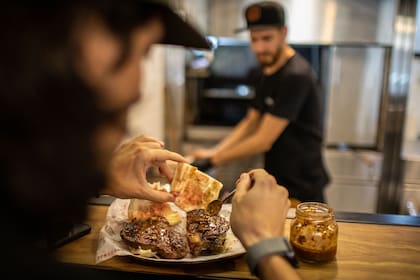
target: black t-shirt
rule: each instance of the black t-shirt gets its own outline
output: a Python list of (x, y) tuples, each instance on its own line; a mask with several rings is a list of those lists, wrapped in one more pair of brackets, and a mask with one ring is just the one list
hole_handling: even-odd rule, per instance
[(268, 113), (280, 118), (289, 119), (289, 124), (270, 149), (265, 155), (265, 169), (275, 177), (280, 185), (284, 185), (288, 189), (290, 196), (303, 201), (323, 200), (322, 192), (325, 186), (329, 181), (329, 177), (325, 168), (322, 155), (323, 130), (322, 123), (322, 99), (320, 87), (316, 76), (309, 63), (299, 54), (295, 54), (276, 72), (271, 75), (262, 75), (256, 87), (256, 96), (251, 106), (258, 110), (261, 114)]

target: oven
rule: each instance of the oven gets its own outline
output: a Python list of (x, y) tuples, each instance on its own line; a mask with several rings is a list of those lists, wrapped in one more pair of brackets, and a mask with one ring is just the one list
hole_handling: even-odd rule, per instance
[[(208, 63), (207, 67), (199, 69), (192, 69), (187, 72), (187, 92), (186, 96), (189, 107), (195, 108), (186, 114), (187, 123), (187, 127), (196, 126), (224, 127), (225, 128), (234, 126), (245, 114), (249, 102), (255, 95), (253, 84), (255, 79), (254, 74), (259, 66), (253, 54), (247, 41), (234, 38), (212, 38), (214, 49)], [(192, 65), (200, 58), (199, 54), (192, 59)]]

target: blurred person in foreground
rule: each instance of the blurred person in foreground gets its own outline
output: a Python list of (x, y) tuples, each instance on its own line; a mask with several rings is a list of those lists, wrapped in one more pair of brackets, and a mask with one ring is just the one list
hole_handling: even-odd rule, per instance
[(191, 156), (196, 159), (193, 164), (203, 170), (215, 166), (220, 166), (239, 159), (264, 152), (264, 168), (276, 178), (277, 182), (287, 188), (291, 198), (301, 201), (312, 201), (325, 202), (324, 189), (330, 180), (324, 165), (322, 151), (323, 133), (322, 129), (321, 94), (317, 78), (309, 63), (286, 42), (287, 31), (284, 8), (278, 3), (270, 1), (264, 1), (251, 4), (245, 10), (246, 27), (237, 31), (249, 30), (250, 46), (261, 66), (260, 76), (256, 85), (256, 95), (249, 108), (245, 117), (233, 128), (232, 132), (215, 146), (207, 149), (199, 149), (192, 152)]
[[(142, 198), (157, 201), (171, 201), (175, 198), (169, 193), (152, 190), (147, 183), (146, 173), (151, 166), (158, 167), (161, 173), (171, 179), (173, 173), (166, 161), (186, 162), (182, 156), (164, 149), (163, 143), (156, 139), (140, 136), (121, 144), (126, 130), (126, 118), (128, 107), (140, 98), (138, 90), (142, 75), (141, 64), (153, 44), (158, 43), (174, 44), (197, 48), (209, 48), (208, 43), (199, 33), (186, 23), (161, 1), (115, 0), (82, 1), (75, 0), (55, 2), (9, 1), (3, 4), (1, 13), (0, 80), (2, 87), (0, 98), (1, 148), (0, 184), (2, 200), (0, 207), (3, 217), (0, 237), (2, 241), (2, 277), (15, 279), (22, 275), (45, 279), (93, 279), (97, 275), (92, 272), (67, 266), (56, 261), (47, 245), (49, 229), (55, 225), (84, 221), (88, 199), (99, 194), (107, 194), (122, 198)], [(246, 204), (238, 200), (235, 207), (239, 216)], [(255, 186), (264, 183), (264, 175), (254, 177)], [(105, 271), (100, 276), (105, 279), (114, 275)], [(277, 218), (271, 223), (284, 223), (284, 219)], [(233, 225), (242, 232), (249, 229)], [(242, 186), (241, 197), (246, 197)]]
[(186, 162), (182, 156), (164, 149), (162, 142), (152, 138), (140, 136), (121, 144), (126, 131), (126, 117), (128, 108), (140, 98), (139, 89), (142, 73), (141, 65), (153, 43), (167, 43), (199, 48), (208, 48), (208, 43), (198, 32), (188, 25), (169, 8), (158, 1), (73, 0), (69, 1), (49, 1), (40, 3), (31, 1), (9, 1), (3, 4), (1, 12), (0, 79), (2, 86), (0, 97), (0, 142), (2, 147), (0, 172), (2, 227), (2, 274), (16, 278), (22, 274), (49, 279), (77, 278), (75, 270), (66, 268), (54, 261), (49, 250), (51, 237), (57, 231), (65, 232), (67, 226), (84, 220), (88, 200), (99, 194), (107, 194), (122, 198), (142, 198), (158, 201), (171, 201), (175, 198), (169, 193), (156, 191), (149, 187), (146, 178), (146, 171), (153, 166), (169, 179), (174, 175), (165, 161)]

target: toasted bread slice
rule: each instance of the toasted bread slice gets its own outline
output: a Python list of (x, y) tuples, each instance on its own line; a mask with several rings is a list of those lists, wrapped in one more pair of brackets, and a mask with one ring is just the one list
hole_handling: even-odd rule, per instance
[(210, 202), (218, 198), (220, 192), (223, 186), (221, 182), (203, 172), (199, 171), (196, 167), (186, 163), (178, 163), (174, 176), (171, 183), (171, 193), (174, 193), (176, 197), (175, 204), (180, 208), (187, 212), (196, 209), (205, 209)]
[[(133, 221), (137, 220), (139, 221), (143, 221), (153, 217), (164, 217), (168, 221), (170, 225), (175, 225), (181, 222), (181, 218), (179, 214), (176, 210), (172, 209), (171, 205), (168, 203), (157, 202), (153, 202), (148, 200), (136, 199), (131, 199), (128, 209), (128, 216), (129, 220)], [(164, 190), (159, 183), (149, 184), (152, 188), (160, 190)]]

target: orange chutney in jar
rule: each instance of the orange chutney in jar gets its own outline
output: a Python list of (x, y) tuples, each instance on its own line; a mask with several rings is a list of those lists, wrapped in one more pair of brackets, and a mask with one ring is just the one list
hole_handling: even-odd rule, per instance
[(327, 204), (315, 202), (304, 202), (296, 206), (296, 216), (291, 225), (290, 230), (290, 241), (296, 255), (300, 260), (308, 262), (327, 262), (333, 260), (335, 257), (337, 249), (338, 226), (334, 218), (333, 210)]

